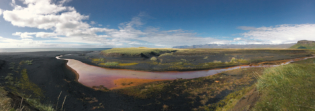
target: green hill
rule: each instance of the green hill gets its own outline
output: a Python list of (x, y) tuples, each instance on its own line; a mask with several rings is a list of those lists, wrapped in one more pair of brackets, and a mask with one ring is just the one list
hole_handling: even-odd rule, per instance
[(301, 40), (302, 41), (298, 41), (298, 43), (290, 47), (290, 48), (297, 49), (315, 49), (315, 41)]

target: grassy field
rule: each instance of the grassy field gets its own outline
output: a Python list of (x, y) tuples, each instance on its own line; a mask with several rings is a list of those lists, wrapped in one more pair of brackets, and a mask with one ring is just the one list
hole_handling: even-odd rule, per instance
[(257, 88), (262, 95), (260, 99), (254, 108), (254, 110), (260, 111), (271, 110), (277, 111), (292, 110), (299, 110), (304, 111), (311, 110), (315, 110), (315, 82), (314, 84), (315, 78), (315, 65), (314, 63), (315, 59), (309, 59), (307, 60), (298, 62), (298, 63), (272, 68), (265, 70), (264, 74), (259, 79), (257, 84)]
[(239, 107), (237, 103), (244, 102), (242, 99), (248, 101), (248, 96), (253, 95), (252, 91), (256, 88), (259, 95), (258, 100), (256, 103), (257, 104), (248, 102), (248, 104), (243, 106), (248, 106), (252, 105), (254, 107), (243, 107), (242, 109), (254, 111), (289, 111), (287, 110), (294, 111), (311, 111), (315, 110), (315, 88), (314, 90), (315, 85), (314, 80), (315, 82), (315, 59), (309, 59), (300, 61), (287, 65), (276, 67), (270, 68), (266, 68), (263, 72), (263, 74), (258, 77), (257, 83), (254, 85), (235, 92), (231, 93), (218, 103), (225, 101), (229, 101), (225, 104), (216, 108), (216, 111), (224, 111), (235, 110), (235, 107)]

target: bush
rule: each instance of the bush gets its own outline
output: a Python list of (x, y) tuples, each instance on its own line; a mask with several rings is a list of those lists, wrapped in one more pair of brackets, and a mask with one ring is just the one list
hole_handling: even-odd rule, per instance
[(206, 56), (202, 59), (208, 59), (208, 56)]
[(156, 57), (152, 57), (150, 60), (152, 61), (156, 61), (158, 59)]

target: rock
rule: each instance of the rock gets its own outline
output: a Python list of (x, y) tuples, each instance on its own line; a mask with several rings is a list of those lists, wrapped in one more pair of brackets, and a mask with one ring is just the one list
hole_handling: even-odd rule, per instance
[(315, 41), (302, 40), (298, 41), (298, 44), (305, 44), (306, 45), (315, 44)]

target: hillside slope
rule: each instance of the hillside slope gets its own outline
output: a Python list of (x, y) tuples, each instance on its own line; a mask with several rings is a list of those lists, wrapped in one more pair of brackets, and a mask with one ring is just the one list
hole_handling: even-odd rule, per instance
[(315, 49), (315, 41), (301, 40), (302, 41), (298, 41), (298, 43), (290, 47), (290, 48), (297, 49)]

